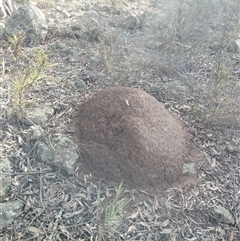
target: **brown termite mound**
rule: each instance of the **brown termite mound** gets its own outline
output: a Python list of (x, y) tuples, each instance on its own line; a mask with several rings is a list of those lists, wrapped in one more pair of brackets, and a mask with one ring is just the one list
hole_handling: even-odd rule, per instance
[(175, 183), (180, 182), (184, 163), (193, 163), (197, 161), (201, 158), (199, 153), (195, 146), (191, 143), (188, 133), (183, 125), (177, 117), (169, 113), (154, 97), (139, 89), (124, 87), (111, 87), (99, 91), (80, 105), (76, 120), (76, 137), (79, 145), (80, 157), (79, 162), (75, 163), (75, 168), (87, 170), (99, 177), (110, 181), (121, 182), (122, 180), (133, 187), (158, 187), (162, 189), (170, 187)]

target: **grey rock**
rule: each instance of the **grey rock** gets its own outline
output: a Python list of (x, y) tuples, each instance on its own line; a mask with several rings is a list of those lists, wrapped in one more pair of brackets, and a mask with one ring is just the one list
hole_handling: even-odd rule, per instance
[(11, 172), (10, 161), (8, 159), (4, 158), (0, 159), (0, 197), (4, 196), (10, 190), (11, 186), (11, 176), (8, 174)]
[(170, 80), (169, 79), (167, 76), (163, 76), (162, 78), (162, 82), (165, 83), (166, 83)]
[(150, 83), (150, 84), (149, 88), (150, 92), (158, 92), (161, 88), (159, 85)]
[(39, 140), (41, 137), (42, 139), (42, 137), (44, 133), (44, 131), (42, 127), (37, 125), (33, 125), (35, 126), (31, 126), (30, 129), (31, 130), (30, 133), (30, 139), (33, 140)]
[(78, 78), (76, 78), (73, 82), (73, 87), (79, 89), (87, 89), (87, 85), (86, 84), (82, 79)]
[(147, 88), (150, 92), (157, 92), (162, 88), (158, 85), (147, 81), (143, 81), (143, 86)]
[(78, 146), (70, 139), (62, 134), (55, 134), (52, 139), (51, 142), (51, 146), (48, 141), (42, 141), (38, 143), (37, 150), (37, 157), (39, 161), (50, 163), (60, 168), (66, 172), (68, 175), (73, 174), (73, 166), (76, 161), (79, 157), (78, 152)]
[(240, 44), (236, 41), (234, 41), (234, 40), (230, 42), (227, 47), (227, 52), (232, 53), (234, 53), (239, 52), (240, 48)]
[(53, 51), (58, 52), (62, 57), (66, 56), (64, 57), (74, 58), (72, 59), (77, 59), (77, 55), (75, 51), (69, 47), (64, 43), (59, 40), (57, 40), (53, 45), (52, 43), (52, 47), (51, 45)]
[(226, 150), (232, 153), (236, 152), (240, 152), (240, 146), (236, 145), (238, 144), (232, 143), (228, 143), (226, 146)]
[(110, 14), (120, 15), (118, 14), (120, 14), (120, 10), (114, 6), (102, 6), (101, 8), (100, 6), (100, 10), (103, 12), (106, 12)]
[(144, 44), (146, 48), (152, 50), (156, 50), (161, 48), (163, 44), (162, 42), (157, 42), (153, 40), (150, 40)]
[(233, 224), (235, 223), (235, 221), (232, 214), (225, 208), (222, 206), (218, 205), (214, 208), (214, 212), (220, 217), (218, 217), (218, 221), (226, 223)]
[(75, 38), (75, 37), (70, 27), (63, 24), (58, 24), (60, 25), (52, 26), (50, 27), (48, 31), (48, 33), (52, 36), (56, 37), (60, 37)]
[(194, 163), (185, 163), (184, 162), (183, 167), (182, 173), (185, 174), (190, 174), (191, 175), (196, 174), (195, 165)]
[(99, 14), (95, 11), (88, 11), (82, 15), (74, 18), (73, 19), (70, 25), (73, 32), (76, 37), (84, 40), (89, 40), (91, 41), (98, 40), (98, 38), (103, 31), (101, 25), (99, 24), (100, 20), (100, 18)]
[(48, 28), (45, 16), (43, 12), (38, 8), (35, 6), (28, 4), (30, 5), (24, 5), (18, 8), (16, 12), (6, 21), (4, 32), (6, 36), (11, 36), (16, 35), (21, 31), (22, 31), (25, 37), (24, 44), (27, 46), (32, 46), (40, 44), (46, 36)]
[(218, 51), (220, 49), (220, 45), (216, 42), (213, 43), (209, 45), (209, 49), (213, 50), (214, 51)]
[(4, 33), (4, 24), (0, 23), (0, 39), (3, 39)]
[(22, 121), (27, 125), (33, 125), (33, 124), (37, 125), (41, 125), (46, 124), (48, 120), (52, 117), (54, 113), (54, 109), (50, 107), (47, 106), (45, 107), (32, 108), (28, 109), (28, 116)]
[(66, 50), (67, 48), (68, 50), (68, 46), (64, 43), (59, 40), (57, 40), (57, 41), (53, 43), (51, 47), (52, 47), (52, 49), (56, 50), (58, 52), (62, 52)]
[(167, 87), (171, 89), (173, 92), (177, 94), (177, 93), (182, 92), (186, 92), (188, 88), (186, 88), (188, 87), (181, 82), (176, 80), (174, 81), (169, 81), (164, 83)]
[(13, 201), (4, 203), (0, 203), (0, 221), (1, 219), (0, 226), (0, 230), (6, 226), (12, 223), (15, 218), (19, 215), (24, 205), (24, 204), (17, 200), (15, 201)]
[[(240, 42), (235, 40), (231, 40), (226, 49), (228, 51), (226, 52), (232, 53), (236, 53), (240, 51)], [(214, 51), (218, 51), (221, 47), (221, 45), (219, 43), (215, 42), (213, 44), (212, 42), (209, 46), (209, 50), (210, 49)]]

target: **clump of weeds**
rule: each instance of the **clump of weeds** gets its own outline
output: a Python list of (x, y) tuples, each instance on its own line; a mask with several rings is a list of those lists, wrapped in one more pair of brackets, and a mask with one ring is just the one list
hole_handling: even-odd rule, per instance
[(117, 232), (116, 228), (121, 222), (123, 217), (124, 209), (126, 206), (130, 201), (131, 200), (126, 200), (123, 196), (123, 183), (122, 181), (118, 187), (117, 187), (115, 191), (115, 195), (112, 199), (112, 200), (106, 203), (105, 204), (100, 201), (100, 192), (98, 192), (97, 201), (99, 202), (101, 211), (102, 219), (102, 223), (101, 228), (99, 231), (99, 236), (106, 237), (104, 238), (114, 236), (114, 233)]
[(50, 62), (49, 61), (49, 57), (47, 53), (42, 50), (39, 50), (36, 54), (36, 55), (35, 59), (28, 62), (25, 66), (24, 70), (20, 71), (19, 75), (15, 78), (13, 80), (13, 104), (18, 107), (23, 107), (26, 103), (27, 105), (27, 95), (31, 92), (31, 88), (37, 83), (43, 84), (44, 77), (45, 78), (50, 78), (46, 74), (47, 71), (56, 65)]
[[(14, 107), (21, 108), (25, 106), (28, 102), (28, 97), (31, 93), (32, 88), (36, 85), (43, 84), (46, 78), (53, 79), (53, 77), (47, 75), (47, 72), (57, 64), (49, 62), (49, 56), (47, 52), (43, 50), (38, 50), (33, 56), (35, 57), (30, 57), (23, 53), (23, 48), (25, 37), (22, 31), (21, 31), (16, 34), (12, 36), (8, 36), (7, 39), (9, 43), (10, 54), (11, 53), (13, 57), (13, 66), (9, 68), (8, 72), (14, 72), (11, 77), (11, 81), (12, 85), (11, 90), (11, 102)], [(6, 62), (4, 59), (2, 62), (3, 76), (6, 71)]]

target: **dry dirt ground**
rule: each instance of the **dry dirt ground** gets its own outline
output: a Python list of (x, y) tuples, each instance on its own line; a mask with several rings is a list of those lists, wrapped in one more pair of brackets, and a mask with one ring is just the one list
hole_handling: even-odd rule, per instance
[[(1, 78), (1, 141), (4, 145), (4, 154), (11, 158), (12, 168), (12, 189), (3, 201), (18, 199), (25, 204), (24, 209), (20, 216), (0, 233), (0, 240), (150, 240), (173, 241), (177, 240), (232, 241), (240, 240), (240, 170), (239, 163), (240, 157), (239, 98), (239, 53), (228, 53), (224, 51), (213, 51), (207, 47), (211, 44), (208, 36), (218, 27), (210, 28), (206, 19), (201, 15), (206, 9), (190, 19), (198, 28), (189, 35), (190, 23), (184, 22), (185, 32), (173, 27), (176, 22), (170, 21), (177, 11), (180, 1), (128, 1), (124, 3), (119, 0), (113, 3), (126, 15), (136, 15), (148, 11), (156, 12), (172, 24), (165, 28), (168, 34), (156, 34), (154, 38), (136, 33), (126, 37), (126, 41), (120, 43), (114, 37), (107, 42), (81, 40), (57, 35), (52, 29), (61, 24), (68, 26), (68, 18), (64, 17), (65, 13), (71, 16), (87, 9), (97, 10), (100, 4), (110, 6), (110, 1), (99, 1), (91, 4), (86, 1), (61, 1), (56, 2), (51, 1), (38, 1), (37, 5), (46, 14), (50, 28), (49, 33), (44, 43), (38, 47), (21, 49), (20, 55), (31, 58), (37, 50), (42, 49), (49, 53), (50, 61), (58, 64), (48, 72), (49, 77), (43, 82), (34, 84), (27, 93), (28, 106), (40, 107), (44, 105), (54, 107), (55, 116), (43, 127), (49, 138), (55, 133), (72, 134), (71, 124), (80, 102), (97, 90), (109, 86), (120, 85), (141, 88), (163, 103), (168, 110), (181, 118), (192, 136), (192, 140), (209, 162), (208, 168), (199, 166), (198, 175), (201, 182), (189, 191), (183, 188), (172, 188), (165, 191), (159, 200), (144, 190), (134, 190), (125, 186), (118, 204), (129, 200), (124, 210), (120, 209), (116, 219), (109, 218), (109, 207), (113, 204), (119, 189), (112, 185), (87, 174), (82, 173), (82, 181), (77, 181), (53, 167), (36, 161), (34, 145), (27, 140), (28, 127), (21, 122), (21, 111), (16, 111), (12, 102), (13, 80), (19, 73), (9, 46), (6, 42), (1, 41), (1, 61), (5, 61), (5, 73)], [(74, 58), (56, 53), (51, 47), (57, 40), (66, 44), (74, 54)], [(213, 210), (218, 204), (228, 210), (234, 218), (233, 223)], [(224, 62), (220, 77), (214, 78), (218, 73), (211, 70), (220, 62)], [(110, 20), (115, 21), (115, 16), (106, 14)], [(184, 34), (175, 39), (177, 31)], [(84, 84), (84, 88), (78, 87)], [(157, 3), (159, 8), (155, 9)]]

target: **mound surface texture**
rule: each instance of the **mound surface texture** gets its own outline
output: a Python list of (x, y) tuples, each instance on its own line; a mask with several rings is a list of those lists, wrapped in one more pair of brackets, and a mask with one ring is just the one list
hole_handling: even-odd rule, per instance
[(80, 105), (78, 115), (76, 119), (77, 138), (80, 149), (81, 158), (75, 167), (81, 166), (97, 176), (108, 180), (118, 182), (123, 181), (135, 187), (152, 186), (159, 186), (165, 188), (171, 184), (179, 181), (182, 174), (182, 170), (183, 164), (196, 161), (196, 148), (191, 143), (188, 134), (180, 121), (166, 110), (162, 104), (158, 102), (155, 98), (143, 91), (138, 89), (125, 87), (111, 87), (103, 90), (99, 91)]

